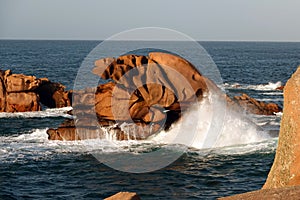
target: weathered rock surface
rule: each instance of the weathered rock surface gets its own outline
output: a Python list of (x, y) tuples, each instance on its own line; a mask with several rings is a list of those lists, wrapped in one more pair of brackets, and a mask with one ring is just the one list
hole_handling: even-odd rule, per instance
[(285, 86), (284, 91), (284, 104), (283, 115), (281, 123), (278, 145), (274, 162), (265, 184), (263, 188), (276, 188), (288, 186), (299, 185), (300, 183), (300, 116), (300, 67), (295, 73), (294, 73)]
[(243, 94), (240, 96), (235, 96), (232, 100), (236, 103), (246, 111), (246, 112), (255, 114), (260, 115), (274, 115), (274, 113), (277, 113), (282, 111), (282, 108), (277, 105), (278, 104), (272, 103), (267, 103), (260, 101), (257, 100), (248, 96), (247, 94)]
[(114, 195), (104, 199), (105, 200), (141, 200), (139, 196), (138, 197), (137, 193), (129, 192), (120, 192)]
[(46, 78), (39, 79), (34, 76), (29, 76), (21, 74), (12, 74), (11, 70), (1, 71), (0, 69), (0, 112), (18, 112), (33, 111), (37, 111), (41, 110), (41, 103), (48, 107), (53, 108), (58, 108), (67, 106), (71, 106), (71, 92), (64, 91), (65, 87), (58, 83), (54, 83), (50, 81)]

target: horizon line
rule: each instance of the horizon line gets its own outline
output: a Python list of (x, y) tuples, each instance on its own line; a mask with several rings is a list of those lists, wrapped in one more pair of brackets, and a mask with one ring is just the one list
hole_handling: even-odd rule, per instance
[[(117, 40), (97, 39), (82, 39), (56, 38), (58, 39), (52, 38), (0, 38), (0, 40), (15, 41), (101, 41), (101, 42), (106, 40), (109, 41), (133, 41), (154, 42), (179, 42), (191, 42), (191, 40), (147, 40), (135, 39), (121, 40)], [(275, 42), (282, 43), (289, 43), (287, 42), (295, 43), (299, 43), (300, 41), (300, 40), (210, 40), (204, 39), (202, 40), (195, 40), (193, 41), (202, 42), (272, 42), (277, 43)]]

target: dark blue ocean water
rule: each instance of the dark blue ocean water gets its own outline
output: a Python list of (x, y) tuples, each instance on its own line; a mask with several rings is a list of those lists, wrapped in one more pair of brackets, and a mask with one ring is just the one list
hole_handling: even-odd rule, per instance
[[(266, 141), (259, 141), (253, 144), (236, 145), (232, 147), (222, 147), (206, 150), (191, 148), (172, 164), (162, 169), (153, 172), (137, 174), (123, 172), (112, 169), (101, 163), (79, 142), (59, 142), (47, 140), (46, 129), (50, 127), (55, 127), (68, 117), (63, 110), (53, 109), (34, 114), (26, 114), (0, 115), (0, 199), (102, 199), (119, 191), (131, 191), (139, 193), (142, 199), (210, 199), (260, 189), (266, 178), (273, 161), (276, 145), (276, 134), (279, 130), (280, 116), (265, 117), (261, 116), (252, 116), (255, 123), (267, 132), (272, 131), (274, 138), (266, 138)], [(277, 86), (283, 85), (300, 64), (300, 43), (229, 42), (200, 42), (212, 57), (219, 69), (223, 80), (223, 85), (230, 95), (235, 95), (244, 92), (261, 100), (272, 101), (282, 105), (283, 101), (282, 92), (275, 90)], [(15, 73), (22, 73), (39, 77), (48, 77), (50, 80), (60, 82), (72, 90), (78, 68), (86, 56), (99, 42), (95, 41), (0, 41), (0, 66), (1, 70), (10, 69)], [(242, 130), (239, 134), (244, 135)]]

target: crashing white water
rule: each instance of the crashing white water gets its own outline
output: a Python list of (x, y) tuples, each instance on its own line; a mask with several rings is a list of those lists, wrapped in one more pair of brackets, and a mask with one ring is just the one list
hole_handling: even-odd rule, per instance
[[(216, 96), (209, 95), (202, 100), (202, 102), (196, 105), (186, 113), (183, 116), (179, 123), (174, 124), (172, 128), (168, 131), (163, 131), (151, 138), (152, 141), (170, 144), (181, 144), (199, 149), (206, 148), (211, 148), (253, 143), (260, 142), (271, 138), (267, 133), (259, 129), (257, 125), (248, 118), (242, 113), (238, 113), (226, 107), (226, 102), (225, 104), (220, 103)], [(226, 108), (220, 110), (220, 106), (224, 106)], [(219, 106), (219, 108), (215, 108), (215, 104)], [(217, 115), (212, 113), (217, 112)]]
[(55, 117), (59, 117), (72, 118), (72, 115), (68, 114), (67, 112), (73, 109), (71, 108), (73, 107), (64, 107), (62, 108), (56, 108), (46, 109), (43, 111), (39, 111), (21, 112), (16, 112), (12, 113), (2, 112), (0, 114), (0, 118), (36, 118)]

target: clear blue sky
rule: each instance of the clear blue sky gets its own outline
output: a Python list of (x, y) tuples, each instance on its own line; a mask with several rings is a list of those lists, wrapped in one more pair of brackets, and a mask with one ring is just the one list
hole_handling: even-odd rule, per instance
[(197, 40), (230, 40), (263, 41), (300, 41), (300, 0), (184, 0), (95, 0), (0, 0), (0, 39), (97, 39), (95, 40), (105, 39), (118, 32), (134, 28), (149, 26), (169, 28), (182, 32)]

